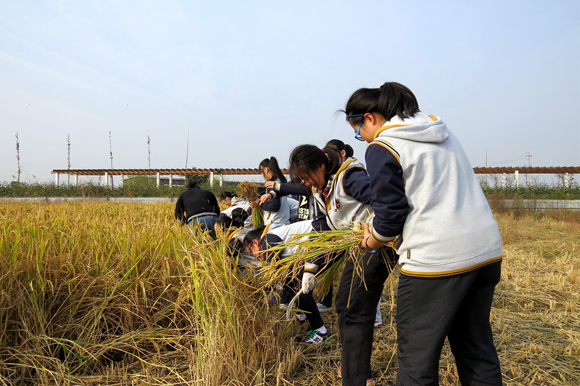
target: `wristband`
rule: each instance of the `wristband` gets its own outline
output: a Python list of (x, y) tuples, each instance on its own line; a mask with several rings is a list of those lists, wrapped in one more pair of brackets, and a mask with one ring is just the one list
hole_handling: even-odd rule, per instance
[[(368, 240), (370, 237), (370, 236), (365, 239), (366, 248), (364, 249), (369, 249), (368, 244)], [(379, 248), (376, 249), (368, 251), (371, 253), (375, 253), (379, 251), (381, 249)]]

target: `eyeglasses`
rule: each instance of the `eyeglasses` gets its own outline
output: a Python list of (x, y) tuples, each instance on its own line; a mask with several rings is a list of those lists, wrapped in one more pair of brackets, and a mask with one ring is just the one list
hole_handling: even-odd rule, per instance
[[(360, 124), (355, 134), (355, 139), (359, 140), (360, 141), (365, 141), (365, 139), (360, 135), (360, 131), (363, 123), (364, 123), (364, 119), (363, 119)], [(353, 114), (351, 115), (347, 115), (346, 117), (347, 119), (352, 118), (364, 117), (364, 114)]]

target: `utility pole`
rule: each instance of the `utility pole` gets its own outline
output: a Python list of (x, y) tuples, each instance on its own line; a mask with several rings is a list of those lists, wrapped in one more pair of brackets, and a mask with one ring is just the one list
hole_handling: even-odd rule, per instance
[(188, 127), (187, 145), (186, 152), (186, 156), (185, 169), (187, 169), (188, 161), (189, 145), (189, 140), (190, 128), (190, 124)]
[(70, 138), (70, 134), (67, 134), (67, 167), (69, 171), (68, 178), (68, 184), (70, 187), (70, 170), (71, 166), (70, 157), (70, 144), (71, 146)]
[(19, 136), (17, 131), (15, 136), (16, 140), (16, 149), (17, 155), (16, 153), (17, 163), (17, 168), (18, 166), (17, 173), (17, 182), (20, 183), (21, 168), (20, 163), (20, 155), (19, 148), (20, 150), (19, 141)]
[[(532, 156), (531, 153), (527, 152), (526, 152), (525, 156), (527, 160), (527, 167), (530, 168), (531, 166), (531, 165), (530, 161)], [(529, 173), (527, 173), (526, 176), (526, 185), (529, 186)]]
[(150, 156), (150, 137), (148, 134), (147, 138), (148, 152), (148, 169), (151, 169)]
[[(110, 150), (110, 159), (111, 171), (113, 168), (113, 162), (112, 145), (112, 138), (111, 131), (109, 131)], [(111, 189), (115, 188), (114, 187), (113, 179), (113, 175), (111, 173)]]
[[(486, 148), (485, 155), (485, 166), (487, 169), (488, 163), (487, 150)], [(488, 185), (488, 176), (486, 172), (485, 177), (485, 184), (487, 188)]]

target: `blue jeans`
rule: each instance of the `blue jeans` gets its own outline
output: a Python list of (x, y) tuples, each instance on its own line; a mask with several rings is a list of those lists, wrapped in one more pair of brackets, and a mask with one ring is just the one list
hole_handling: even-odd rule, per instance
[(194, 218), (188, 222), (188, 225), (192, 226), (196, 227), (195, 226), (199, 224), (202, 230), (206, 230), (213, 231), (214, 227), (215, 224), (218, 217), (216, 216), (202, 216)]

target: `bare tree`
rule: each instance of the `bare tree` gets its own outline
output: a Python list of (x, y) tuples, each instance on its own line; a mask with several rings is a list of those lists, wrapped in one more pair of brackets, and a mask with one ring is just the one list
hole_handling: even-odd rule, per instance
[(15, 136), (16, 140), (16, 149), (17, 167), (18, 167), (17, 172), (17, 182), (20, 183), (21, 170), (20, 161), (20, 151), (19, 136), (17, 131)]

